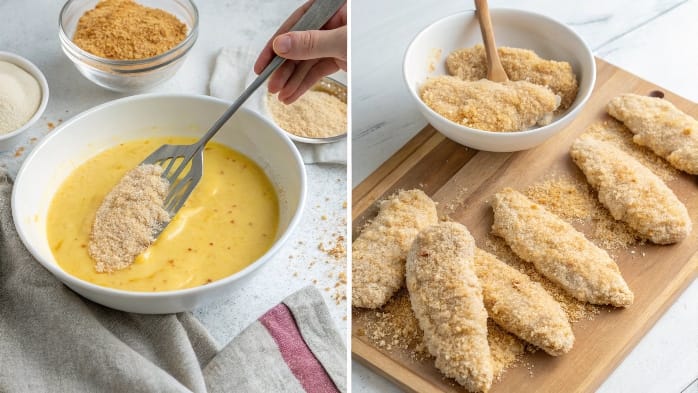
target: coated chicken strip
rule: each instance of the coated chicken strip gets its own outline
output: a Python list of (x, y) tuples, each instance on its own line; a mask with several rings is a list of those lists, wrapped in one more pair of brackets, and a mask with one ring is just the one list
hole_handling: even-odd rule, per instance
[(632, 94), (624, 94), (612, 99), (609, 103), (607, 109), (609, 114), (622, 122), (635, 134), (633, 140), (636, 144), (648, 147), (676, 168), (691, 174), (698, 174), (698, 120), (681, 111), (670, 102), (664, 99)]
[[(573, 104), (578, 92), (578, 82), (572, 67), (569, 62), (542, 59), (535, 52), (525, 49), (506, 47), (499, 47), (498, 51), (503, 67), (511, 81), (527, 81), (534, 84), (547, 87), (562, 98), (559, 110), (565, 110)], [(486, 78), (487, 68), (484, 47), (479, 44), (473, 47), (456, 50), (449, 54), (446, 60), (446, 67), (449, 73), (462, 79), (472, 81)]]
[(524, 260), (532, 263), (541, 274), (557, 284), (572, 296), (579, 300), (595, 304), (609, 304), (619, 307), (631, 305), (635, 297), (624, 280), (616, 264), (605, 251), (597, 247), (569, 224), (546, 210), (540, 205), (533, 202), (517, 191), (507, 188), (495, 195), (492, 204), (494, 214), (493, 233), (503, 238), (513, 251)]
[(677, 242), (685, 238), (691, 230), (692, 224), (686, 208), (660, 178), (634, 158), (611, 144), (583, 135), (572, 144), (570, 154), (576, 165), (582, 170), (591, 186), (597, 190), (599, 200), (609, 211), (614, 218), (625, 222), (642, 236), (657, 244), (668, 244)]
[(403, 286), (405, 274), (405, 258), (414, 239), (421, 230), (438, 222), (436, 207), (433, 201), (421, 190), (399, 191), (380, 203), (380, 210), (377, 216), (362, 232), (352, 244), (352, 306), (367, 308), (377, 308), (382, 306)]
[(483, 305), (482, 289), (473, 268), (474, 250), (474, 239), (463, 225), (451, 222), (445, 222), (427, 228), (417, 236), (408, 254), (406, 266), (406, 283), (414, 313), (424, 334), (424, 340), (430, 353), (436, 358), (434, 365), (447, 376), (451, 377), (470, 391), (487, 391), (491, 386), (493, 375), (489, 345), (487, 339), (487, 313)]
[(552, 122), (552, 114), (559, 104), (559, 98), (550, 89), (524, 81), (497, 83), (484, 79), (477, 81), (464, 81), (452, 76), (443, 75), (427, 79), (420, 89), (420, 95), (423, 102), (432, 109), (449, 120), (468, 127), (489, 131), (504, 132), (519, 131), (527, 129), (537, 124), (544, 125)]
[(558, 356), (571, 351), (574, 341), (574, 336), (567, 316), (557, 301), (538, 283), (531, 281), (527, 275), (501, 261), (494, 256), (480, 249), (475, 250), (475, 271), (482, 286), (484, 303), (489, 316), (501, 327), (526, 341), (539, 347), (552, 356)]

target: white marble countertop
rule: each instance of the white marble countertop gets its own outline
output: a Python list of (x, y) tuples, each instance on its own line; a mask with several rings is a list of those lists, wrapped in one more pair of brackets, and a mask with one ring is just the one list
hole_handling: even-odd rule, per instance
[[(334, 300), (335, 293), (345, 290), (344, 284), (335, 289), (339, 273), (346, 270), (346, 260), (336, 260), (319, 249), (321, 242), (326, 250), (332, 248), (338, 236), (346, 235), (346, 167), (337, 165), (307, 165), (309, 193), (304, 216), (287, 244), (276, 257), (261, 269), (244, 288), (235, 289), (224, 299), (195, 311), (195, 315), (199, 318), (221, 344), (227, 343), (244, 328), (291, 293), (307, 285), (314, 285), (321, 290), (339, 331), (346, 338), (347, 302)], [(58, 38), (58, 17), (63, 1), (43, 0), (39, 1), (5, 0), (0, 2), (0, 50), (16, 53), (30, 60), (40, 68), (47, 78), (50, 90), (50, 100), (44, 116), (13, 150), (0, 153), (0, 167), (6, 168), (14, 176), (22, 160), (35, 144), (30, 138), (41, 138), (49, 132), (48, 122), (56, 124), (92, 107), (126, 95), (104, 90), (82, 77), (61, 50)], [(303, 1), (299, 0), (281, 0), (260, 2), (252, 0), (218, 1), (197, 1), (200, 14), (200, 28), (198, 40), (182, 67), (173, 78), (157, 88), (153, 92), (208, 94), (208, 82), (218, 50), (224, 46), (243, 46), (260, 49), (277, 27)], [(25, 148), (20, 155), (19, 147)]]
[[(352, 84), (352, 184), (357, 185), (427, 124), (412, 102), (402, 81), (402, 57), (409, 42), (422, 28), (437, 19), (455, 12), (471, 8), (471, 3), (455, 0), (407, 2), (398, 0), (369, 1), (352, 0), (351, 62)], [(698, 54), (695, 41), (698, 36), (698, 0), (624, 0), (584, 2), (564, 2), (552, 0), (505, 1), (491, 0), (490, 7), (521, 8), (545, 14), (567, 23), (585, 39), (596, 55), (665, 88), (694, 101), (698, 101)], [(607, 393), (661, 393), (698, 392), (698, 385), (686, 388), (698, 378), (698, 281), (695, 281), (681, 296), (631, 352), (597, 391)], [(354, 361), (352, 365), (352, 389), (357, 393), (401, 391), (396, 386)]]

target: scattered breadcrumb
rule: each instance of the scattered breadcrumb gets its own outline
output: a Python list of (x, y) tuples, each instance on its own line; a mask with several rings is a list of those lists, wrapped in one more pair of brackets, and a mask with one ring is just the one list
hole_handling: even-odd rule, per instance
[(126, 173), (116, 186), (107, 194), (97, 211), (90, 236), (88, 251), (90, 255), (95, 261), (95, 269), (99, 272), (110, 272), (126, 268), (131, 265), (135, 257), (147, 249), (154, 240), (154, 233), (169, 221), (170, 217), (163, 207), (164, 200), (170, 184), (161, 176), (163, 168), (156, 165), (141, 165)]
[(624, 223), (613, 218), (605, 207), (598, 201), (592, 188), (585, 182), (579, 181), (566, 175), (558, 175), (529, 186), (524, 192), (527, 197), (543, 206), (552, 213), (566, 220), (580, 229), (585, 227), (590, 229), (587, 233), (588, 238), (606, 250), (625, 249), (637, 243), (638, 238), (636, 232)]
[(499, 380), (506, 369), (514, 366), (520, 361), (525, 349), (525, 344), (519, 339), (504, 330), (496, 324), (493, 320), (488, 318), (488, 341), (490, 348), (490, 352), (494, 377)]
[[(358, 326), (363, 326), (357, 330), (359, 336), (367, 337), (371, 343), (379, 348), (389, 351), (400, 351), (406, 353), (409, 358), (417, 362), (433, 359), (429, 354), (423, 342), (423, 335), (412, 310), (409, 296), (405, 288), (404, 288), (382, 308), (378, 310), (370, 310), (354, 308), (352, 314), (352, 321)], [(515, 365), (524, 353), (525, 345), (521, 340), (503, 330), (488, 318), (488, 340), (492, 361), (493, 375), (497, 378), (501, 377), (505, 370)]]
[(636, 159), (665, 181), (667, 182), (675, 179), (678, 175), (679, 171), (648, 148), (637, 145), (633, 142), (633, 135), (631, 131), (620, 122), (614, 119), (610, 119), (605, 121), (594, 123), (585, 130), (585, 134), (600, 140), (612, 143), (616, 146)]
[(464, 206), (465, 202), (465, 197), (468, 192), (468, 187), (459, 187), (457, 191), (455, 199), (450, 201), (445, 204), (445, 208), (443, 212), (443, 216), (448, 216), (453, 213), (460, 208)]
[(346, 257), (346, 252), (345, 239), (342, 235), (336, 237), (334, 246), (330, 248), (326, 248), (326, 246), (322, 243), (318, 244), (318, 249), (323, 252), (335, 259), (342, 259)]

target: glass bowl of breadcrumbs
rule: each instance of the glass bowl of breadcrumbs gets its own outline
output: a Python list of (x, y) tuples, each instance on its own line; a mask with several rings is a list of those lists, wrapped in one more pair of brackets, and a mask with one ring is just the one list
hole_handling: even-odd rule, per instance
[(107, 89), (120, 92), (138, 92), (147, 90), (171, 78), (182, 64), (198, 37), (198, 10), (191, 0), (68, 0), (62, 8), (59, 20), (59, 36), (62, 49), (81, 74), (94, 83)]

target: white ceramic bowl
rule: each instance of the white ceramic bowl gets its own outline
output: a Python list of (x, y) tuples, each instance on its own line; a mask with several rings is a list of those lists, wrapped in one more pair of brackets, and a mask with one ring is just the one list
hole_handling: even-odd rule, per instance
[[(74, 117), (50, 133), (27, 157), (17, 176), (12, 195), (12, 214), (20, 237), (27, 248), (41, 264), (74, 291), (91, 300), (106, 306), (125, 311), (143, 313), (172, 313), (193, 309), (207, 302), (224, 296), (235, 286), (244, 285), (245, 279), (276, 254), (298, 222), (303, 209), (306, 191), (306, 174), (300, 155), (286, 135), (256, 113), (243, 108), (231, 118), (213, 139), (252, 158), (266, 173), (274, 184), (279, 196), (280, 214), (276, 242), (262, 257), (238, 273), (204, 286), (180, 290), (153, 293), (124, 291), (95, 285), (68, 274), (57, 264), (49, 247), (46, 230), (46, 217), (53, 195), (68, 175), (83, 162), (102, 151), (124, 141), (159, 136), (200, 136), (229, 106), (229, 102), (205, 96), (181, 95), (135, 95), (106, 103)], [(250, 288), (251, 291), (264, 291), (264, 288)]]
[(42, 115), (47, 105), (49, 97), (49, 88), (46, 79), (40, 70), (32, 63), (28, 60), (18, 55), (7, 52), (0, 51), (0, 60), (11, 63), (23, 69), (36, 79), (40, 87), (42, 96), (39, 106), (33, 116), (21, 127), (11, 132), (4, 134), (0, 134), (0, 151), (10, 150), (18, 142), (22, 134), (32, 126)]
[[(276, 123), (269, 107), (267, 81), (253, 96), (246, 105), (256, 110), (271, 121), (274, 125), (278, 127), (291, 139), (297, 142), (308, 144), (322, 144), (338, 142), (347, 138), (348, 132), (335, 136), (323, 138), (309, 138), (298, 136), (286, 131)], [(348, 89), (347, 88), (347, 74), (343, 71), (339, 71), (323, 78), (319, 83), (325, 83), (328, 88), (333, 89), (339, 94), (345, 103), (347, 102)], [(252, 72), (248, 77), (246, 84), (250, 84), (257, 75)]]
[[(596, 76), (596, 66), (592, 52), (580, 36), (564, 24), (545, 16), (521, 10), (507, 9), (491, 9), (491, 15), (496, 37), (497, 45), (529, 49), (534, 51), (543, 58), (569, 62), (577, 76), (579, 84), (578, 96), (570, 108), (560, 115), (549, 125), (526, 131), (501, 133), (478, 130), (460, 125), (443, 117), (424, 104), (419, 96), (419, 87), (430, 76), (447, 74), (445, 67), (445, 57), (454, 50), (473, 46), (482, 42), (478, 21), (473, 10), (448, 16), (433, 23), (420, 32), (413, 40), (406, 51), (403, 67), (403, 75), (409, 91), (421, 112), (436, 129), (455, 142), (481, 150), (497, 152), (508, 152), (528, 149), (538, 145), (565, 128), (580, 111), (592, 93)], [(435, 60), (434, 55), (435, 50), (441, 50), (441, 57)]]

